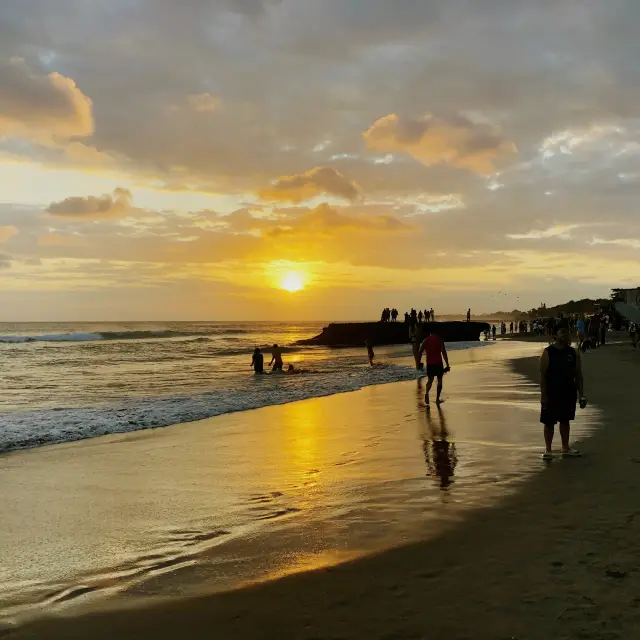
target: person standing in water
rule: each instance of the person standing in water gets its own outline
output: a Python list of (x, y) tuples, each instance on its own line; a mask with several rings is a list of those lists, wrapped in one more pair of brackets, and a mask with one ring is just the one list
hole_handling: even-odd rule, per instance
[[(450, 370), (448, 356), (445, 345), (442, 339), (433, 333), (432, 329), (428, 326), (426, 330), (427, 336), (420, 348), (419, 354), (420, 358), (423, 352), (426, 354), (426, 363), (427, 383), (425, 397), (425, 403), (429, 408), (430, 404), (429, 395), (435, 378), (437, 378), (437, 390), (436, 403), (438, 406), (442, 403), (441, 396), (443, 385), (443, 377), (445, 372)], [(446, 365), (446, 370), (443, 364), (443, 358)]]
[(283, 369), (282, 351), (278, 344), (274, 344), (272, 351), (272, 358), (269, 366), (272, 366), (272, 372), (282, 371)]
[(587, 405), (584, 397), (583, 380), (579, 351), (571, 347), (571, 338), (567, 329), (561, 327), (556, 334), (554, 343), (545, 348), (540, 361), (541, 383), (541, 412), (540, 421), (544, 426), (545, 451), (542, 457), (547, 460), (552, 459), (552, 446), (555, 424), (559, 422), (562, 445), (562, 455), (566, 457), (580, 457), (580, 452), (569, 447), (570, 422), (575, 419), (576, 405), (579, 396), (581, 409)]
[(374, 362), (375, 354), (372, 345), (369, 341), (365, 341), (365, 345), (367, 349), (367, 353), (370, 366), (373, 366)]
[(264, 359), (263, 355), (258, 347), (256, 347), (253, 354), (251, 366), (253, 367), (255, 374), (264, 374)]

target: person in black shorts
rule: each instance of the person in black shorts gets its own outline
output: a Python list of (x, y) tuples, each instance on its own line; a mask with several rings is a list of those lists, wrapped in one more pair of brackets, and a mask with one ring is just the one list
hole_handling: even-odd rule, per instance
[(581, 455), (579, 451), (569, 448), (570, 422), (575, 419), (576, 405), (579, 395), (581, 408), (587, 404), (583, 394), (583, 380), (579, 352), (571, 346), (571, 338), (568, 330), (563, 327), (557, 330), (554, 343), (545, 349), (540, 360), (541, 382), (541, 410), (540, 421), (544, 426), (545, 450), (542, 459), (551, 459), (555, 424), (559, 422), (563, 456), (577, 457)]

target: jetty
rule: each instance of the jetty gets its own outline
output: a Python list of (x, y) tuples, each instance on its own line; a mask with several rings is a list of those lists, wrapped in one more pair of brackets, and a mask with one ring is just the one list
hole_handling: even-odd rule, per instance
[[(363, 346), (366, 340), (375, 346), (401, 344), (409, 343), (409, 325), (403, 322), (370, 322), (368, 323), (333, 323), (324, 328), (320, 334), (312, 338), (298, 341), (299, 345), (312, 345), (338, 347), (352, 347)], [(422, 336), (426, 335), (426, 328), (429, 327), (446, 342), (479, 341), (481, 333), (489, 328), (489, 324), (480, 322), (432, 322), (418, 324)]]

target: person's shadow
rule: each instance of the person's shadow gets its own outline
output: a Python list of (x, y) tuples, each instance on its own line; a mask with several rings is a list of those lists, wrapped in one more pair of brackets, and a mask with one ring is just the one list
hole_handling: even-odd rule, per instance
[[(427, 476), (436, 477), (440, 487), (444, 492), (454, 482), (453, 478), (458, 459), (455, 443), (450, 442), (450, 433), (447, 427), (445, 416), (440, 406), (436, 407), (437, 419), (431, 409), (423, 409), (425, 417), (425, 423), (421, 435), (423, 451), (427, 470)], [(420, 400), (422, 384), (418, 383), (418, 395)]]

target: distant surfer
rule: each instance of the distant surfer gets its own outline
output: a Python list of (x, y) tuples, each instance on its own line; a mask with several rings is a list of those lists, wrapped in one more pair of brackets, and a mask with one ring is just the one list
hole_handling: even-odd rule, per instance
[(256, 347), (253, 354), (251, 365), (253, 368), (255, 374), (264, 374), (264, 357), (259, 348)]
[(271, 369), (272, 372), (282, 372), (283, 368), (282, 351), (278, 344), (274, 344), (272, 350), (272, 357), (269, 366), (273, 367)]
[[(433, 333), (432, 329), (428, 326), (426, 330), (427, 336), (420, 347), (419, 356), (424, 352), (426, 355), (426, 367), (427, 381), (425, 397), (425, 403), (428, 408), (430, 404), (429, 395), (435, 378), (437, 378), (437, 388), (436, 405), (442, 404), (441, 396), (443, 385), (443, 379), (444, 373), (450, 371), (448, 356), (444, 342), (441, 338)], [(446, 370), (443, 362), (443, 358), (446, 365)]]
[(368, 341), (367, 342), (366, 340), (365, 345), (367, 349), (367, 354), (369, 362), (370, 365), (373, 366), (374, 362), (375, 355), (372, 344)]
[(571, 346), (571, 336), (567, 329), (561, 327), (557, 332), (554, 343), (547, 347), (543, 352), (540, 363), (541, 381), (541, 412), (540, 421), (544, 426), (545, 451), (542, 459), (553, 459), (552, 446), (555, 424), (559, 422), (563, 456), (576, 457), (581, 455), (579, 451), (569, 448), (570, 422), (575, 419), (576, 405), (579, 396), (581, 409), (586, 406), (583, 389), (583, 379), (579, 352)]

